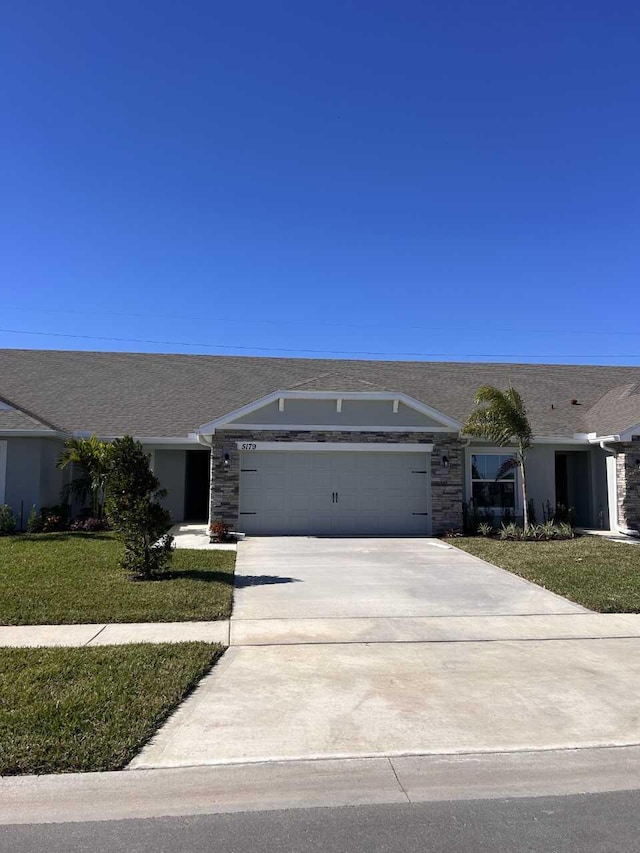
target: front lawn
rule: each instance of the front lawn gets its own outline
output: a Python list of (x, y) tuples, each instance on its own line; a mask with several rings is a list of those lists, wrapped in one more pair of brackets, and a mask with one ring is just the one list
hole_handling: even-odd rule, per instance
[(235, 552), (214, 550), (175, 550), (169, 578), (156, 581), (131, 581), (117, 564), (123, 549), (121, 543), (111, 534), (60, 533), (55, 534), (0, 537), (0, 625), (123, 622), (201, 621), (228, 618), (231, 613)]
[(593, 536), (583, 536), (572, 540), (539, 542), (523, 541), (503, 541), (479, 537), (469, 537), (451, 540), (450, 544), (523, 577), (592, 610), (602, 612), (640, 612), (640, 545), (618, 543)]
[(141, 644), (104, 648), (41, 648), (0, 650), (0, 775), (113, 770), (124, 767), (199, 679), (208, 671), (222, 652), (222, 646), (203, 643)]

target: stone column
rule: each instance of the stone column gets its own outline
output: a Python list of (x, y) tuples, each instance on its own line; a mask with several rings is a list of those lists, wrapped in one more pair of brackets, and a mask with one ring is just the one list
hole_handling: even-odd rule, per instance
[[(211, 456), (210, 503), (210, 523), (221, 520), (227, 523), (232, 530), (238, 530), (240, 455), (235, 443), (223, 435), (214, 435)], [(228, 464), (225, 464), (225, 455), (228, 455)]]
[[(462, 530), (463, 516), (462, 508), (464, 492), (462, 446), (460, 441), (456, 438), (442, 438), (437, 435), (433, 452), (430, 454), (431, 462), (432, 535), (436, 536), (441, 535), (449, 530)], [(448, 460), (448, 467), (444, 466), (442, 462), (444, 455)]]
[(640, 532), (640, 469), (637, 465), (640, 461), (640, 439), (627, 443), (617, 445), (618, 452), (616, 461), (617, 471), (617, 495), (618, 523), (620, 527), (624, 527)]

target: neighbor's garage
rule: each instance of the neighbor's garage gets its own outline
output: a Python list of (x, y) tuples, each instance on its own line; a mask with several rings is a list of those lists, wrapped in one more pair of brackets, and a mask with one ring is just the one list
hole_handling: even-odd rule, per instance
[(246, 534), (269, 535), (314, 535), (373, 536), (378, 535), (417, 536), (430, 534), (430, 454), (425, 452), (258, 450), (240, 452), (240, 530)]

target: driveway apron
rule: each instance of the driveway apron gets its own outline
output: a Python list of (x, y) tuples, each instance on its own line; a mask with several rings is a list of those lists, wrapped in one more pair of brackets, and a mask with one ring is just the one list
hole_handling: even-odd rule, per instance
[(550, 592), (433, 539), (319, 539), (302, 537), (251, 539), (239, 544), (230, 650), (129, 766), (139, 768), (325, 758), (551, 749), (640, 744), (640, 618), (633, 615), (594, 614)]

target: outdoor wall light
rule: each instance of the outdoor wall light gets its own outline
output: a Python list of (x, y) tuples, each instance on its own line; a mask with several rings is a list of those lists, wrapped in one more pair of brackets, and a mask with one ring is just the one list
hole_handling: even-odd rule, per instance
[(443, 455), (442, 460), (442, 466), (446, 469), (448, 469), (450, 464), (449, 459), (447, 455)]
[(223, 463), (225, 468), (229, 467), (230, 463), (230, 457), (229, 453), (224, 453), (223, 459)]

